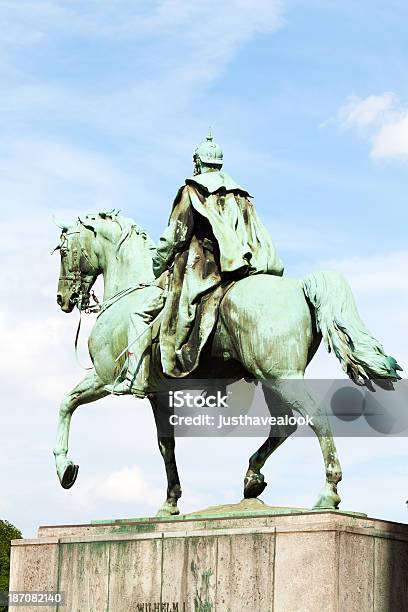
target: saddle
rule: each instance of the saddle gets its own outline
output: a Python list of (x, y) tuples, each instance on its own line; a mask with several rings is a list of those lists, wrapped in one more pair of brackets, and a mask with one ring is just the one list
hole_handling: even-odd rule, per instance
[(170, 332), (166, 326), (168, 313), (166, 309), (167, 301), (160, 314), (152, 324), (151, 331), (152, 336), (150, 369), (148, 389), (155, 389), (169, 379), (188, 377), (199, 368), (203, 350), (209, 343), (217, 325), (219, 309), (222, 300), (227, 292), (238, 281), (232, 280), (221, 284), (210, 292), (203, 296), (196, 308), (194, 320), (190, 333), (185, 343), (174, 352), (174, 361), (178, 365), (170, 371), (166, 366), (166, 361), (163, 357), (174, 342), (174, 335), (166, 335)]

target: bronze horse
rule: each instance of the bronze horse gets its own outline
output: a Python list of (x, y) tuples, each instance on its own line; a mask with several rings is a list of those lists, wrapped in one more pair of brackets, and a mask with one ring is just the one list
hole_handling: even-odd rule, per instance
[[(325, 466), (325, 482), (314, 507), (335, 509), (341, 503), (336, 487), (342, 476), (341, 469), (326, 412), (305, 388), (302, 392), (283, 382), (288, 379), (303, 379), (305, 369), (315, 354), (322, 338), (328, 350), (333, 351), (350, 378), (360, 383), (369, 378), (397, 379), (400, 368), (394, 358), (385, 354), (382, 347), (372, 336), (359, 317), (349, 285), (340, 274), (325, 271), (314, 273), (302, 279), (259, 274), (240, 280), (227, 293), (221, 303), (216, 329), (203, 354), (203, 378), (211, 377), (211, 370), (205, 370), (206, 363), (216, 363), (218, 375), (225, 379), (239, 379), (246, 375), (261, 381), (266, 402), (271, 415), (276, 414), (276, 405), (285, 406), (286, 413), (313, 417), (313, 429), (319, 440)], [(60, 244), (61, 265), (57, 301), (63, 312), (71, 312), (76, 305), (81, 311), (88, 306), (91, 288), (98, 276), (103, 275), (104, 289), (102, 307), (88, 340), (89, 351), (94, 367), (77, 386), (64, 397), (60, 407), (57, 440), (54, 452), (58, 476), (63, 488), (70, 488), (76, 480), (78, 468), (67, 456), (70, 422), (73, 413), (78, 406), (95, 401), (108, 395), (104, 385), (113, 383), (120, 374), (125, 358), (117, 360), (118, 355), (126, 353), (129, 313), (137, 311), (137, 305), (143, 298), (143, 288), (154, 282), (152, 271), (152, 252), (155, 246), (145, 232), (131, 220), (114, 212), (87, 215), (72, 224), (63, 226)], [(258, 497), (266, 485), (261, 469), (269, 456), (296, 430), (296, 426), (288, 426), (277, 435), (269, 437), (250, 458), (244, 482), (244, 497)], [(181, 491), (175, 456), (175, 437), (158, 435), (159, 448), (164, 460), (168, 483), (166, 500), (158, 515), (179, 514), (177, 504)], [(159, 406), (156, 394), (152, 393), (149, 397), (157, 424)]]

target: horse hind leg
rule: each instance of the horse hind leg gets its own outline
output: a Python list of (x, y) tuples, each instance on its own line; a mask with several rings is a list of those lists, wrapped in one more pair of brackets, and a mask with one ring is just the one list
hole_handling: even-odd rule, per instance
[(338, 493), (337, 486), (342, 478), (342, 471), (332, 433), (329, 425), (327, 416), (319, 409), (314, 415), (312, 429), (318, 438), (325, 466), (326, 479), (323, 487), (314, 506), (317, 509), (337, 509), (340, 503), (341, 499)]
[(94, 370), (91, 370), (81, 382), (65, 396), (60, 405), (57, 435), (56, 445), (54, 451), (55, 462), (57, 473), (61, 486), (66, 489), (71, 488), (75, 482), (78, 474), (79, 466), (67, 457), (68, 449), (70, 426), (72, 416), (77, 407), (83, 404), (90, 403), (108, 395), (108, 392), (104, 389), (104, 385), (97, 376)]
[[(327, 414), (324, 405), (313, 397), (312, 393), (306, 389), (306, 383), (301, 381), (297, 394), (297, 402), (301, 402), (301, 407), (299, 411), (305, 418), (308, 414), (312, 419), (311, 427), (318, 439), (322, 454), (325, 468), (325, 482), (319, 494), (316, 502), (313, 508), (326, 509), (337, 509), (340, 503), (341, 499), (338, 493), (337, 486), (342, 478), (342, 472), (332, 432)], [(304, 405), (305, 409), (301, 409)]]
[(315, 399), (314, 395), (307, 386), (307, 381), (301, 378), (296, 378), (279, 381), (279, 391), (282, 401), (288, 405), (295, 411), (305, 418), (309, 416), (311, 421), (310, 426), (318, 438), (322, 454), (325, 467), (325, 483), (313, 508), (328, 509), (337, 509), (341, 500), (337, 490), (337, 486), (342, 477), (342, 473), (340, 463), (328, 418), (323, 404)]
[[(262, 494), (267, 485), (261, 470), (269, 456), (296, 430), (296, 425), (289, 425), (287, 426), (272, 426), (268, 437), (259, 449), (250, 457), (248, 469), (245, 476), (244, 483), (244, 498), (255, 498)], [(293, 411), (286, 405), (282, 411), (282, 402), (277, 401), (278, 399), (272, 388), (262, 384), (264, 396), (270, 413), (274, 417), (287, 415), (292, 417)]]

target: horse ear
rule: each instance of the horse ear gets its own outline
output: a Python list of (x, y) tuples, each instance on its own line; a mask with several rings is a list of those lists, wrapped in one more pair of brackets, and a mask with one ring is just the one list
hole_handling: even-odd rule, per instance
[(120, 212), (120, 210), (118, 209), (113, 209), (110, 211), (103, 211), (98, 213), (98, 214), (100, 217), (101, 218), (105, 220), (105, 219), (109, 218), (113, 219), (113, 217), (115, 217), (119, 216)]
[(78, 220), (81, 225), (93, 232), (96, 237), (97, 233), (95, 227), (89, 222), (89, 218), (87, 217), (84, 219), (78, 216)]
[(72, 224), (64, 221), (58, 220), (53, 214), (53, 221), (57, 227), (59, 227), (62, 231), (63, 232), (67, 232), (67, 231)]

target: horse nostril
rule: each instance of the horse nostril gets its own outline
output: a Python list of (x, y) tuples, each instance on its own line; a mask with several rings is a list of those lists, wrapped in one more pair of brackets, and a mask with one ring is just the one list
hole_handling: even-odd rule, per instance
[(63, 299), (61, 294), (59, 292), (57, 295), (57, 303), (60, 307), (62, 305)]

